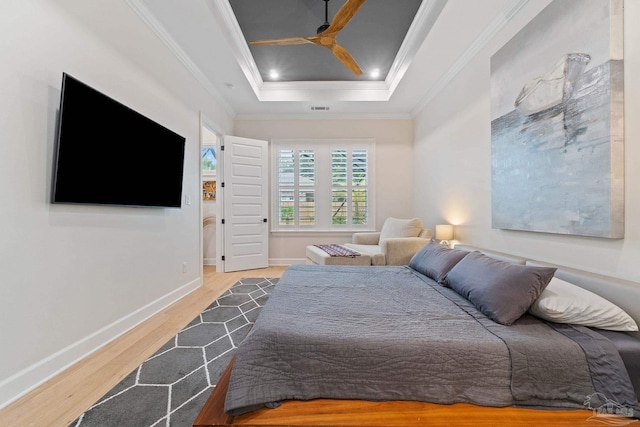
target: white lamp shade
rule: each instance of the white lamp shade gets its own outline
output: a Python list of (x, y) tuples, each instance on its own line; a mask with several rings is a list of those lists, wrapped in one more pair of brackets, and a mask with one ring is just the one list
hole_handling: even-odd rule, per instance
[(436, 225), (436, 239), (439, 240), (452, 240), (454, 237), (454, 230), (453, 225)]

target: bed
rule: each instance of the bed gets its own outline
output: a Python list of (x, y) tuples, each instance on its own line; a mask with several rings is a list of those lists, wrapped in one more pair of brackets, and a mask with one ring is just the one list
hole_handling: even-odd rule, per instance
[[(528, 313), (502, 324), (489, 317), (484, 307), (441, 281), (444, 269), (452, 279), (463, 263), (452, 268), (440, 262), (434, 270), (406, 267), (291, 266), (284, 274), (254, 327), (236, 353), (233, 369), (228, 369), (193, 425), (336, 425), (336, 413), (342, 425), (408, 425), (427, 416), (432, 425), (451, 423), (450, 417), (463, 411), (468, 421), (513, 419), (523, 421), (545, 419), (559, 426), (564, 419), (570, 426), (617, 409), (619, 415), (637, 417), (639, 379), (640, 341), (631, 334), (597, 330), (542, 321)], [(466, 246), (461, 260), (481, 256), (511, 266), (528, 264), (527, 272), (560, 276), (591, 290), (608, 291), (635, 317), (640, 289), (632, 283), (548, 265), (489, 251), (481, 254)], [(473, 276), (467, 266), (463, 277)]]

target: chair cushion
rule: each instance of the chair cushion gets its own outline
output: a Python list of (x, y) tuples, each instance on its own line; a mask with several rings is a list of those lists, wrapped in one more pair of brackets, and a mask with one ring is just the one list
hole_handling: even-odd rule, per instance
[(390, 217), (386, 219), (380, 233), (380, 241), (390, 238), (411, 237), (417, 237), (422, 232), (423, 224), (422, 220), (420, 218), (406, 219), (399, 219)]

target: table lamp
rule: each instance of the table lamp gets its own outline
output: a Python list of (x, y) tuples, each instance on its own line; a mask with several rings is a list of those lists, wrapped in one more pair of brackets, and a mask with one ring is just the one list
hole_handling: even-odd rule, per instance
[(454, 229), (453, 225), (436, 225), (436, 241), (438, 239), (440, 244), (448, 246), (450, 245), (449, 240), (452, 240), (454, 237)]

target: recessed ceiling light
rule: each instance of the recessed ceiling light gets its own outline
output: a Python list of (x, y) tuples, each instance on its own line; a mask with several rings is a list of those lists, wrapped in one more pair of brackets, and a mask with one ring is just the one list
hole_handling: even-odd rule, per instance
[(279, 74), (276, 70), (272, 69), (269, 73), (269, 77), (272, 79), (277, 79), (279, 78)]
[(378, 78), (380, 75), (380, 71), (379, 69), (375, 69), (370, 72), (370, 77), (373, 78)]

